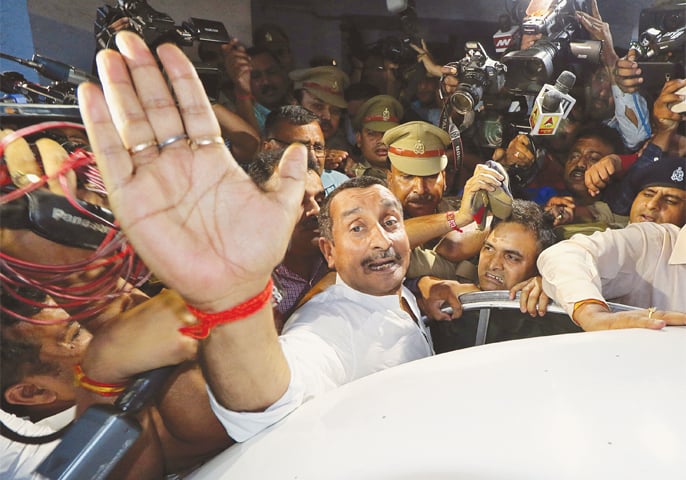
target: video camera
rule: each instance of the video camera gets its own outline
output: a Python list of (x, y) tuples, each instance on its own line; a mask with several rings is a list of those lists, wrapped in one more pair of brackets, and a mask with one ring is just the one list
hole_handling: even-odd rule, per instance
[[(168, 42), (181, 46), (191, 46), (197, 41), (202, 43), (217, 44), (224, 44), (230, 42), (230, 37), (224, 25), (220, 22), (192, 17), (180, 25), (176, 25), (173, 19), (167, 14), (156, 10), (149, 5), (146, 0), (119, 0), (116, 7), (106, 5), (97, 9), (95, 24), (95, 36), (99, 48), (115, 48), (114, 41), (114, 33), (109, 27), (112, 23), (121, 18), (128, 17), (132, 29), (142, 37), (148, 46), (152, 49), (163, 43)], [(194, 64), (210, 100), (217, 100), (221, 83), (220, 79), (223, 73), (217, 65), (203, 64)]]
[(642, 10), (639, 19), (639, 29), (640, 33), (638, 41), (630, 43), (630, 48), (636, 50), (644, 81), (643, 85), (649, 89), (661, 89), (665, 81), (675, 78), (686, 78), (685, 66), (686, 30), (686, 2), (675, 5), (667, 5)]
[[(523, 34), (543, 34), (543, 38), (539, 39), (530, 48), (507, 53), (501, 60), (508, 68), (508, 75), (505, 87), (511, 92), (524, 93), (538, 92), (546, 82), (554, 76), (555, 62), (559, 57), (586, 60), (598, 63), (602, 45), (600, 41), (581, 39), (585, 31), (576, 18), (577, 5), (574, 0), (545, 0), (541, 1), (532, 1), (522, 24)], [(586, 11), (587, 7), (584, 1), (580, 10)]]

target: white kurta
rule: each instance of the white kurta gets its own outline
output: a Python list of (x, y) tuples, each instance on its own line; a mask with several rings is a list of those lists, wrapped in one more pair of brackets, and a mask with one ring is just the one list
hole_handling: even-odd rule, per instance
[[(417, 324), (401, 307), (398, 295), (376, 296), (364, 294), (349, 287), (339, 280), (337, 284), (314, 297), (291, 316), (282, 333), (280, 341), (291, 372), (291, 380), (287, 391), (277, 402), (263, 412), (236, 412), (228, 410), (219, 405), (210, 391), (210, 399), (213, 410), (230, 435), (237, 441), (245, 441), (260, 431), (280, 420), (304, 402), (321, 393), (359, 378), (390, 367), (432, 355), (430, 334), (421, 321)], [(403, 287), (403, 295), (417, 319), (421, 317), (415, 298), (410, 291)]]
[(543, 251), (538, 260), (538, 268), (543, 278), (543, 289), (571, 315), (576, 302), (587, 299), (606, 300), (644, 308), (655, 307), (661, 310), (686, 312), (686, 226), (680, 229), (676, 225), (645, 222), (630, 225), (623, 229), (597, 232), (590, 236), (578, 234)]

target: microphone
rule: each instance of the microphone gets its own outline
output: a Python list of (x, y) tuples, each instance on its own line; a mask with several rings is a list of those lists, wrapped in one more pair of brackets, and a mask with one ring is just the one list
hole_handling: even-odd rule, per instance
[(35, 53), (30, 61), (22, 58), (0, 52), (0, 57), (34, 69), (40, 74), (51, 80), (61, 82), (66, 82), (75, 85), (88, 81), (99, 83), (98, 78), (84, 71), (70, 65), (36, 54)]
[(96, 77), (84, 71), (70, 65), (37, 54), (33, 54), (32, 60), (35, 64), (34, 68), (41, 74), (54, 81), (63, 81), (75, 85), (85, 82), (94, 82), (98, 83), (99, 81)]
[(554, 85), (545, 84), (536, 98), (529, 121), (532, 135), (554, 135), (562, 119), (567, 118), (576, 101), (569, 93), (576, 80), (576, 76), (571, 72), (567, 71), (563, 71), (557, 79)]

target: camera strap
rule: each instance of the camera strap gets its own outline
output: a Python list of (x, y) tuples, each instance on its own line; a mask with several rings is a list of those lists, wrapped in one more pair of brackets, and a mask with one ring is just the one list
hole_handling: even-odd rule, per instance
[(451, 145), (454, 156), (453, 159), (453, 166), (455, 173), (455, 181), (458, 181), (463, 162), (463, 147), (460, 132), (450, 116), (450, 108), (444, 104), (441, 113), (439, 126), (448, 133), (451, 140)]

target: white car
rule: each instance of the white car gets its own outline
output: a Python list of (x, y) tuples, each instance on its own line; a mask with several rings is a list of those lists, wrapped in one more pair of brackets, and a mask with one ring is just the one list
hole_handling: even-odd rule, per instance
[[(346, 385), (306, 403), (282, 421), (247, 442), (230, 447), (190, 476), (193, 480), (277, 479), (300, 480), (344, 479), (404, 480), (411, 479), (623, 479), (686, 479), (686, 414), (682, 402), (686, 401), (686, 327), (668, 327), (660, 331), (637, 329), (565, 334), (500, 342), (449, 352), (382, 371)], [(517, 302), (481, 302), (478, 295), (465, 303), (465, 308), (518, 310)], [(481, 343), (489, 337), (484, 324), (476, 328)], [(558, 306), (549, 309), (561, 320), (566, 316)]]

